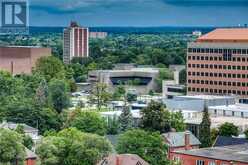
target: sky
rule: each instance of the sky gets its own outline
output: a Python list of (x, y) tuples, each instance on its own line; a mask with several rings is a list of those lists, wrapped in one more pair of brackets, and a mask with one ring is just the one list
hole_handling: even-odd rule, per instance
[(248, 0), (29, 0), (30, 6), (30, 26), (67, 26), (72, 21), (77, 21), (80, 25), (93, 27), (94, 26), (138, 26), (142, 27), (167, 26), (236, 26), (239, 24), (248, 24)]

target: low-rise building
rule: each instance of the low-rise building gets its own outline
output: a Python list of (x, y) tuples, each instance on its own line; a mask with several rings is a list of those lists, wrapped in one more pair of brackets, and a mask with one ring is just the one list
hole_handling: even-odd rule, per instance
[(200, 144), (201, 144), (199, 140), (189, 131), (185, 131), (187, 132), (174, 132), (164, 133), (162, 136), (164, 137), (165, 141), (168, 146), (168, 157), (171, 161), (172, 160), (174, 159), (174, 155), (173, 155), (175, 151), (186, 150), (195, 149), (199, 148)]
[(186, 150), (174, 151), (173, 154), (174, 159), (178, 160), (183, 165), (248, 165), (248, 144), (243, 144), (241, 145), (235, 145), (220, 147), (204, 148), (198, 149)]
[(107, 37), (108, 35), (108, 33), (106, 32), (90, 32), (89, 34), (90, 38), (99, 39), (103, 39)]
[(159, 69), (157, 68), (129, 68), (131, 69), (115, 70), (98, 70), (89, 72), (88, 77), (88, 81), (94, 85), (96, 83), (103, 83), (107, 85), (110, 91), (114, 91), (116, 87), (120, 85), (124, 85), (126, 88), (135, 90), (138, 94), (146, 94), (150, 91), (155, 91), (158, 89), (158, 85), (155, 81), (156, 79), (159, 75)]
[(248, 104), (234, 104), (230, 105), (224, 105), (214, 106), (210, 106), (208, 107), (208, 111), (210, 115), (215, 117), (222, 116), (233, 117), (248, 118)]
[(172, 80), (168, 81), (164, 80), (166, 81), (163, 81), (162, 87), (163, 91), (163, 97), (168, 99), (172, 99), (176, 96), (181, 96), (186, 94), (186, 87), (185, 85), (181, 85), (174, 83), (176, 82)]
[[(248, 120), (247, 118), (233, 117), (220, 116), (218, 117), (210, 117), (211, 121), (211, 128), (217, 128), (221, 126), (223, 124), (227, 122), (232, 123), (239, 128), (240, 133), (241, 133), (248, 129)], [(197, 118), (187, 119), (186, 118), (185, 122), (187, 126), (187, 129), (191, 131), (196, 137), (200, 137), (199, 136), (200, 123), (202, 122), (202, 117)]]

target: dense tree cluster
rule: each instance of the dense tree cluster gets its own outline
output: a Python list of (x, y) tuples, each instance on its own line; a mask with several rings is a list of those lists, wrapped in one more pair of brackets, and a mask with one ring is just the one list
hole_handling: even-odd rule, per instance
[(37, 68), (33, 72), (33, 74), (27, 75), (19, 75), (13, 76), (6, 72), (0, 71), (0, 120), (7, 119), (5, 120), (20, 123), (25, 123), (31, 126), (36, 127), (43, 133), (48, 130), (52, 129), (55, 130), (59, 130), (61, 126), (61, 121), (59, 116), (63, 109), (68, 107), (70, 102), (69, 97), (69, 93), (68, 82), (64, 75), (67, 75), (62, 62), (54, 57), (45, 57), (40, 59), (37, 63)]
[(21, 135), (14, 131), (4, 129), (0, 129), (0, 164), (14, 164), (24, 165), (25, 156), (26, 156), (25, 148), (23, 145), (23, 140)]
[(112, 152), (112, 146), (108, 140), (103, 137), (93, 134), (84, 133), (74, 128), (70, 128), (61, 131), (52, 135), (45, 137), (39, 145), (37, 149), (37, 152), (41, 160), (41, 164), (44, 165), (91, 165), (95, 164), (103, 158)]
[(154, 102), (156, 101), (151, 101), (151, 102), (148, 106), (148, 107), (141, 110), (142, 117), (141, 120), (141, 128), (143, 128), (150, 131), (158, 131), (161, 133), (163, 133), (171, 131), (171, 129), (175, 129), (177, 131), (184, 131), (186, 126), (185, 125), (181, 112), (169, 112), (162, 103)]
[(120, 153), (125, 153), (136, 154), (140, 156), (145, 160), (151, 164), (158, 165), (164, 165), (168, 164), (167, 155), (167, 146), (164, 141), (164, 140), (160, 135), (158, 132), (147, 132), (143, 130), (130, 130), (120, 135), (117, 146), (117, 151)]

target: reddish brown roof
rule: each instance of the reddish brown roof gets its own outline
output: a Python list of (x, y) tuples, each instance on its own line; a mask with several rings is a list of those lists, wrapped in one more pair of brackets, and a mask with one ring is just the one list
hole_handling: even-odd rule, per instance
[(228, 28), (224, 29), (217, 29), (207, 34), (202, 36), (197, 39), (198, 42), (248, 42), (248, 28)]
[(111, 155), (104, 159), (99, 163), (96, 165), (149, 165), (149, 164), (137, 155), (133, 154), (122, 154), (118, 155), (114, 154), (112, 155)]

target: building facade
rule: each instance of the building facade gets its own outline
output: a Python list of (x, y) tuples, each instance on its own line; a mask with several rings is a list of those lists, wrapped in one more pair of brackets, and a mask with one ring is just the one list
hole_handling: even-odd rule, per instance
[(188, 44), (187, 67), (187, 88), (188, 94), (206, 94), (229, 95), (233, 95), (241, 97), (248, 97), (248, 76), (247, 72), (248, 68), (248, 28), (238, 29), (218, 29), (203, 36), (199, 37), (197, 41)]
[(240, 145), (235, 145), (220, 147), (204, 148), (200, 149), (186, 150), (177, 151), (173, 152), (173, 159), (179, 161), (181, 165), (248, 165), (248, 154), (247, 150), (248, 145), (247, 144), (244, 144)]
[(11, 46), (7, 47), (0, 47), (0, 70), (8, 71), (9, 72), (14, 75), (23, 74), (29, 74), (32, 72), (32, 68), (34, 68), (38, 59), (44, 56), (50, 56), (51, 54), (51, 48), (32, 47), (26, 46)]
[(111, 70), (100, 70), (90, 71), (88, 74), (88, 81), (93, 85), (96, 83), (102, 83), (106, 84), (109, 90), (113, 92), (119, 85), (124, 85), (125, 88), (130, 91), (134, 91), (134, 93), (139, 94), (146, 94), (150, 91), (155, 91), (159, 88), (156, 82), (156, 78), (158, 78), (159, 74), (159, 69), (157, 68), (130, 68), (132, 69), (115, 70), (117, 69)]
[(69, 28), (64, 29), (63, 36), (63, 59), (64, 63), (69, 64), (71, 60), (75, 57), (88, 57), (89, 55), (89, 29), (87, 28), (79, 27), (76, 22), (72, 22)]

